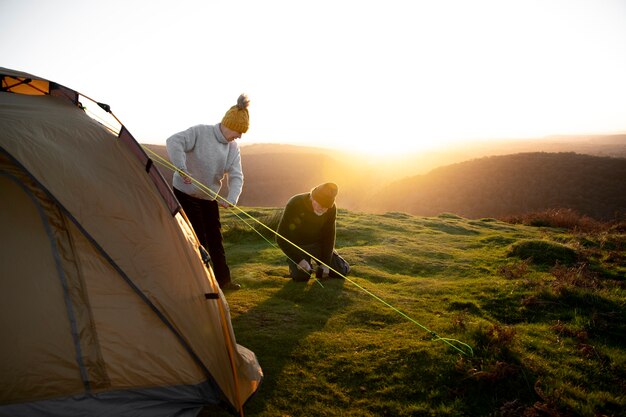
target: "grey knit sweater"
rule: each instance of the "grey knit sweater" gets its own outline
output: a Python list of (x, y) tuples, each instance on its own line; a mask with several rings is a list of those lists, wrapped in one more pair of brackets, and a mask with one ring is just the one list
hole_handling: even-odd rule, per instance
[(187, 194), (200, 199), (214, 200), (216, 195), (220, 190), (226, 173), (228, 176), (228, 193), (227, 200), (232, 204), (236, 204), (241, 193), (244, 177), (242, 172), (240, 151), (236, 141), (228, 142), (221, 132), (219, 125), (199, 125), (193, 126), (186, 130), (173, 135), (166, 140), (168, 154), (172, 164), (209, 188), (212, 192), (206, 191), (194, 184), (186, 184), (178, 173), (173, 174), (173, 187)]

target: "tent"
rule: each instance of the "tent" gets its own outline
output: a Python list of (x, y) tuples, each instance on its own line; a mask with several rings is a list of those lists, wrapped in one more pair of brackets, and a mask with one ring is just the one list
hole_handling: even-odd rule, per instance
[(0, 296), (0, 416), (196, 416), (207, 404), (224, 404), (232, 412), (242, 415), (245, 402), (258, 390), (263, 373), (253, 352), (237, 344), (231, 324), (229, 308), (209, 265), (203, 262), (199, 244), (175, 197), (150, 159), (122, 124), (118, 130), (87, 115), (83, 96), (72, 89), (26, 73), (0, 68)]

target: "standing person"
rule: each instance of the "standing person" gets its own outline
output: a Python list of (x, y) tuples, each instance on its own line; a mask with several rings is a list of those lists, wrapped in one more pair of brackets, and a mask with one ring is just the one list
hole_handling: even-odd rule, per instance
[[(309, 192), (293, 196), (288, 202), (282, 215), (278, 228), (277, 242), (282, 251), (287, 255), (290, 275), (294, 281), (306, 281), (310, 278), (313, 271), (311, 255), (319, 260), (316, 270), (316, 277), (325, 278), (330, 277), (339, 278), (349, 272), (350, 268), (348, 264), (334, 249), (336, 233), (336, 223), (337, 209), (335, 203), (335, 198), (338, 192), (338, 186), (333, 183), (324, 183), (314, 188)], [(311, 254), (304, 253), (301, 249)]]
[[(239, 148), (235, 140), (240, 138), (249, 129), (248, 97), (242, 94), (238, 98), (237, 103), (226, 112), (220, 123), (213, 125), (196, 125), (173, 135), (166, 141), (168, 154), (171, 162), (183, 173), (175, 172), (173, 178), (173, 190), (189, 219), (203, 247), (208, 250), (218, 284), (224, 290), (228, 289), (232, 290), (239, 289), (239, 285), (231, 281), (230, 271), (226, 261), (218, 206), (229, 207), (236, 204), (241, 193), (244, 179)], [(220, 190), (226, 173), (228, 177), (228, 195), (226, 200), (216, 197)], [(193, 184), (192, 177), (212, 191), (207, 192)]]

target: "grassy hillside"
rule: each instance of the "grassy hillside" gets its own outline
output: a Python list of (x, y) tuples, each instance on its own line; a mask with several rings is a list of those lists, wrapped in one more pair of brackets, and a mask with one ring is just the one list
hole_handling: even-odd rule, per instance
[[(618, 416), (626, 407), (626, 237), (624, 227), (596, 228), (590, 232), (510, 224), (489, 218), (470, 220), (446, 214), (435, 217), (416, 217), (400, 213), (377, 215), (339, 210), (337, 245), (341, 254), (354, 266), (347, 280), (295, 283), (288, 278), (284, 255), (230, 213), (224, 215), (224, 231), (227, 254), (234, 279), (244, 287), (241, 291), (227, 293), (237, 342), (255, 351), (266, 376), (258, 394), (246, 404), (246, 416)], [(463, 355), (417, 325), (415, 321), (440, 336), (461, 340), (473, 347), (473, 355)], [(247, 212), (270, 226), (277, 224), (279, 209), (254, 209)], [(206, 408), (201, 415), (229, 415), (216, 408)], [(380, 300), (409, 316), (414, 323)]]

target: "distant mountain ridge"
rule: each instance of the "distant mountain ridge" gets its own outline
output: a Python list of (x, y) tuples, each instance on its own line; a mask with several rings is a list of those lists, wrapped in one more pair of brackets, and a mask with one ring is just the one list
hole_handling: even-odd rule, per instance
[[(357, 211), (376, 212), (398, 211), (427, 216), (448, 212), (471, 218), (507, 216), (548, 208), (569, 208), (598, 219), (612, 219), (616, 215), (626, 213), (626, 159), (602, 156), (583, 155), (571, 152), (567, 153), (528, 152), (471, 159), (439, 167), (421, 175), (405, 175), (413, 169), (414, 173), (426, 160), (426, 156), (385, 161), (352, 157), (348, 153), (318, 148), (266, 144), (241, 146), (245, 178), (244, 188), (239, 202), (241, 206), (282, 207), (292, 195), (307, 191), (319, 183), (331, 181), (340, 184), (340, 193), (337, 200), (339, 207)], [(595, 152), (602, 153), (608, 149), (618, 150), (626, 146), (626, 136), (610, 137), (609, 148), (594, 145)], [(147, 145), (156, 153), (167, 159), (165, 147), (161, 145)], [(172, 172), (166, 169), (160, 169), (171, 185)], [(457, 150), (451, 160), (459, 159), (463, 156)]]
[(402, 211), (417, 215), (428, 216), (449, 212), (468, 218), (497, 217), (520, 214), (552, 208), (569, 208), (594, 218), (607, 220), (626, 214), (626, 159), (594, 156), (571, 153), (545, 153), (541, 152), (486, 157), (438, 168), (427, 174), (404, 179), (391, 184), (372, 198), (374, 211)]

